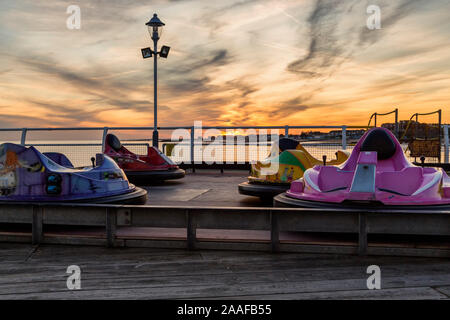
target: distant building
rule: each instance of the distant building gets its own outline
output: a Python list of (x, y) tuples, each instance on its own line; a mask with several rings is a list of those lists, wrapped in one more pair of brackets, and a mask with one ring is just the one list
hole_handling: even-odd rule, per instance
[[(440, 131), (438, 124), (422, 123), (414, 121), (405, 120), (401, 120), (398, 124), (399, 130), (399, 137), (403, 137), (403, 140), (409, 140), (415, 138), (427, 139), (431, 139), (439, 137)], [(381, 126), (395, 132), (395, 123), (385, 123), (381, 125)]]

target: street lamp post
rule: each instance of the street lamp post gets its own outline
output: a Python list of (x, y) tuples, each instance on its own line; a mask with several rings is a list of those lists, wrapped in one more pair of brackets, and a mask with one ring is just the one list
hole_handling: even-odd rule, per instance
[(157, 56), (159, 55), (164, 58), (167, 58), (170, 48), (171, 47), (163, 46), (160, 52), (158, 52), (157, 47), (157, 43), (161, 36), (162, 28), (165, 24), (159, 19), (156, 13), (153, 16), (146, 24), (152, 40), (153, 40), (154, 48), (153, 50), (149, 47), (141, 49), (142, 54), (144, 59), (154, 56), (154, 126), (153, 135), (152, 139), (154, 147), (158, 147), (158, 140), (159, 142), (157, 123)]

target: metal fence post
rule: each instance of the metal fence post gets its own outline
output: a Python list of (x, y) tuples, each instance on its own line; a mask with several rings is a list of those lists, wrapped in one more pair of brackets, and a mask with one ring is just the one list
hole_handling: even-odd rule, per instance
[(441, 144), (442, 142), (440, 128), (441, 130), (442, 120), (442, 111), (440, 108), (438, 111), (438, 119), (439, 123), (438, 127), (439, 147), (439, 157), (438, 162), (441, 163), (442, 159), (441, 160), (442, 155)]
[(449, 132), (450, 126), (448, 125), (444, 125), (444, 161), (445, 163), (449, 163), (450, 162), (449, 155), (450, 154), (449, 147)]
[(104, 127), (103, 131), (102, 142), (102, 154), (105, 150), (105, 145), (106, 137), (108, 133), (108, 129), (109, 131), (108, 127)]
[(343, 125), (345, 126), (342, 126), (342, 149), (345, 150), (347, 149), (347, 138), (346, 134), (347, 126)]
[(194, 154), (194, 144), (195, 132), (195, 128), (193, 125), (191, 128), (190, 149), (190, 159), (192, 167), (192, 171), (195, 172)]
[(398, 140), (400, 138), (399, 135), (399, 130), (398, 113), (398, 108), (396, 108), (394, 112), (395, 112), (395, 134)]
[(21, 143), (19, 143), (23, 146), (25, 146), (26, 140), (27, 130), (28, 129), (24, 128), (22, 130), (21, 139)]

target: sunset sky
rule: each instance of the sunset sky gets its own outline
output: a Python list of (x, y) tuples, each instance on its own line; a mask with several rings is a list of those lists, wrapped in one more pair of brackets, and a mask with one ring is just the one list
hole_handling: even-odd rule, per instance
[[(140, 49), (149, 46), (151, 41), (145, 24), (155, 11), (166, 25), (159, 44), (172, 47), (168, 59), (159, 59), (159, 126), (191, 126), (196, 119), (208, 125), (365, 125), (372, 112), (387, 112), (398, 106), (402, 120), (417, 112), (428, 112), (442, 107), (444, 122), (450, 122), (450, 0), (288, 0), (284, 1), (260, 0), (122, 0), (1, 0), (0, 8), (0, 127), (89, 126), (153, 126), (153, 60), (142, 60)], [(70, 30), (66, 27), (67, 7), (75, 4), (81, 7), (81, 30)], [(366, 7), (373, 4), (381, 7), (381, 30), (368, 30)]]

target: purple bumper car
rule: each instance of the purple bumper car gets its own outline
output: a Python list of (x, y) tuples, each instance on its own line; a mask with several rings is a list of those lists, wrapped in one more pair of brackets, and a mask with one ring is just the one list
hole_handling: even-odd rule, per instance
[(124, 173), (110, 157), (98, 153), (93, 166), (84, 168), (74, 168), (70, 161), (63, 154), (53, 153), (43, 154), (33, 147), (28, 148), (20, 145), (9, 143), (0, 144), (0, 202), (66, 202), (140, 204), (145, 204), (147, 196), (147, 191), (136, 187), (129, 183)]

